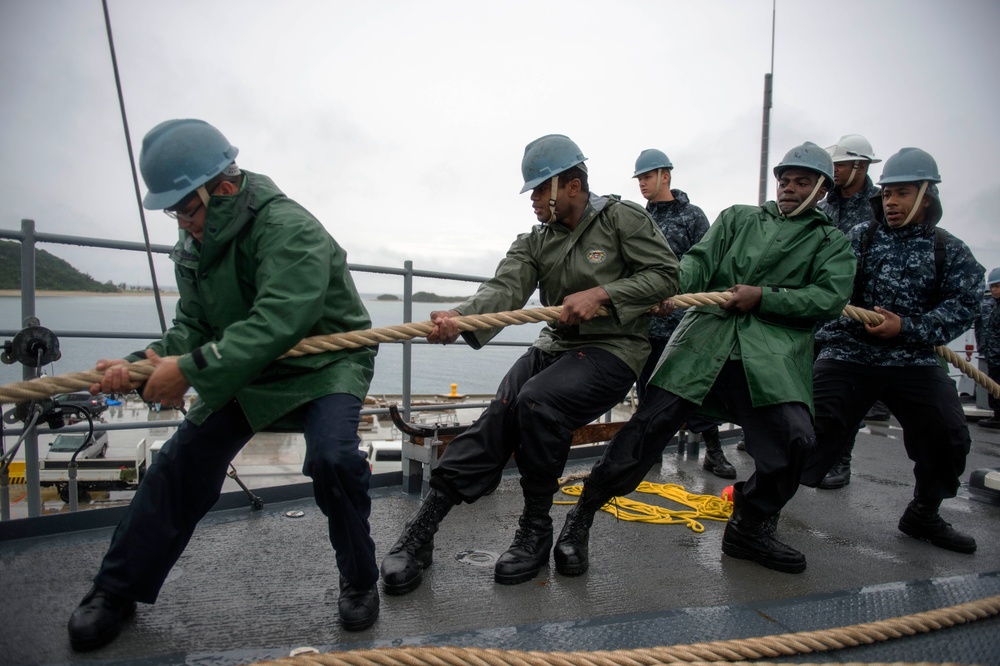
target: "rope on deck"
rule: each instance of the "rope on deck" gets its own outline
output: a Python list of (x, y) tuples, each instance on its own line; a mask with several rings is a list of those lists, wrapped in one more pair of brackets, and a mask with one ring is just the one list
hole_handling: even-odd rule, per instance
[[(733, 510), (733, 503), (714, 495), (690, 493), (681, 485), (642, 481), (634, 492), (657, 495), (687, 507), (687, 509), (673, 509), (628, 498), (617, 496), (602, 506), (601, 510), (612, 515), (618, 520), (663, 525), (683, 525), (696, 533), (703, 533), (706, 529), (700, 520), (727, 522)], [(578, 497), (582, 494), (583, 485), (567, 485), (560, 488), (562, 493), (569, 496)], [(572, 502), (555, 500), (555, 504), (575, 504)], [(583, 475), (584, 479), (590, 473)]]
[[(314, 336), (302, 340), (280, 358), (300, 356), (338, 350), (358, 348), (391, 342), (399, 342), (427, 336), (435, 326), (430, 320), (365, 330)], [(0, 387), (0, 405), (43, 399), (57, 394), (89, 389), (92, 384), (100, 382), (103, 374), (95, 369), (13, 383)], [(531, 323), (557, 321), (561, 312), (561, 306), (545, 307), (476, 315), (462, 315), (453, 318), (460, 331), (465, 332)], [(983, 373), (945, 347), (941, 345), (934, 350), (987, 390), (995, 397), (1000, 398), (1000, 386)], [(723, 304), (731, 298), (730, 292), (705, 292), (701, 293), (675, 295), (670, 299), (679, 307)], [(141, 384), (152, 374), (153, 366), (147, 359), (128, 364), (130, 380)], [(882, 315), (848, 305), (843, 309), (843, 315), (862, 322), (876, 324), (884, 319)]]
[(876, 643), (965, 624), (1000, 614), (1000, 595), (971, 602), (885, 620), (830, 629), (751, 638), (615, 651), (560, 651), (550, 652), (448, 647), (400, 647), (302, 655), (257, 663), (255, 666), (485, 666), (646, 666), (675, 663), (695, 664), (729, 662), (817, 653)]

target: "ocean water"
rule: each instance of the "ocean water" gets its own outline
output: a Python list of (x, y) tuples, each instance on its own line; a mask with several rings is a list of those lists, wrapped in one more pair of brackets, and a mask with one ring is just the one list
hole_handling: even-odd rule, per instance
[[(521, 347), (489, 346), (477, 351), (460, 342), (446, 347), (418, 343), (413, 345), (412, 392), (423, 394), (445, 394), (451, 392), (451, 383), (457, 383), (457, 392), (469, 394), (492, 394), (509, 367), (525, 350)], [(105, 331), (151, 333), (160, 330), (153, 296), (38, 296), (36, 303), (36, 314), (41, 324), (58, 335), (60, 331)], [(149, 340), (59, 337), (62, 359), (45, 367), (44, 372), (50, 376), (94, 369), (95, 362), (102, 358), (118, 358), (145, 347)], [(380, 344), (370, 395), (400, 394), (402, 380), (402, 344)], [(401, 302), (371, 300), (364, 301), (375, 328), (403, 323)], [(0, 330), (19, 330), (22, 326), (19, 296), (0, 296)], [(538, 334), (541, 323), (506, 327), (496, 340), (530, 343)], [(0, 384), (4, 385), (22, 380), (21, 365), (0, 365)], [(413, 318), (417, 321), (427, 320), (432, 310), (448, 308), (448, 304), (416, 303), (413, 307)], [(178, 297), (163, 297), (164, 312), (169, 326)]]

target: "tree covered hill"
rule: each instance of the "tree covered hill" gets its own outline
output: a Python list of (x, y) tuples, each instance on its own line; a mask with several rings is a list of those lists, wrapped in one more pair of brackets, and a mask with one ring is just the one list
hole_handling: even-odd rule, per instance
[[(108, 292), (119, 292), (119, 288), (110, 282), (100, 283), (89, 275), (79, 271), (67, 262), (43, 250), (36, 248), (35, 261), (35, 274), (36, 290)], [(20, 259), (21, 249), (20, 242), (0, 241), (0, 289), (20, 289)]]

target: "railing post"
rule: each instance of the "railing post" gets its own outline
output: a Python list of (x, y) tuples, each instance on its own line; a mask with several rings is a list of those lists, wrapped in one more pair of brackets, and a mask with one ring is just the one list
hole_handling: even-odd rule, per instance
[[(418, 447), (407, 441), (405, 435), (401, 450), (402, 459), (401, 464), (403, 475), (402, 479), (404, 492), (410, 493), (421, 492), (421, 479), (420, 470), (424, 469), (423, 461), (418, 454), (423, 447)], [(408, 340), (403, 342), (402, 359), (402, 384), (401, 388), (402, 412), (404, 420), (409, 421), (411, 415), (412, 397), (411, 393), (412, 379), (412, 342)], [(412, 260), (405, 260), (404, 264), (403, 287), (403, 317), (404, 323), (412, 323), (413, 267)]]
[[(22, 238), (21, 243), (21, 293), (22, 327), (38, 323), (35, 314), (35, 221), (30, 219), (21, 219)], [(28, 517), (36, 517), (41, 515), (39, 460), (37, 431), (33, 428), (24, 436), (25, 476)], [(22, 378), (27, 381), (35, 378), (37, 371), (23, 364), (22, 371)]]
[[(409, 420), (411, 414), (412, 358), (412, 342), (408, 340), (403, 342), (402, 361), (402, 412), (404, 419)], [(403, 323), (412, 323), (413, 269), (413, 264), (412, 260), (406, 260), (404, 264), (403, 289)]]

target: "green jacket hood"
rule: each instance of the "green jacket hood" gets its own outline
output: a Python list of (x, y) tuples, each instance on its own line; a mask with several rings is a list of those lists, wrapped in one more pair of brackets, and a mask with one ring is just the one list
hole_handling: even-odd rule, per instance
[(192, 262), (197, 266), (200, 258), (205, 266), (212, 266), (223, 253), (226, 246), (233, 241), (250, 222), (267, 206), (276, 200), (286, 198), (271, 179), (265, 176), (243, 170), (245, 178), (239, 192), (233, 196), (212, 196), (207, 207), (203, 238), (200, 243), (184, 230), (180, 231), (180, 239), (173, 252), (174, 260), (179, 263)]
[(210, 266), (217, 258), (217, 253), (241, 233), (242, 229), (267, 206), (276, 200), (285, 196), (277, 187), (271, 179), (265, 176), (244, 171), (245, 180), (238, 195), (228, 197), (212, 197), (209, 203), (202, 245), (203, 261)]

